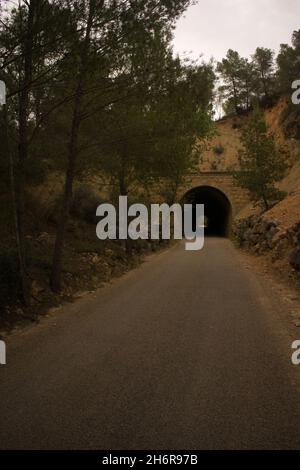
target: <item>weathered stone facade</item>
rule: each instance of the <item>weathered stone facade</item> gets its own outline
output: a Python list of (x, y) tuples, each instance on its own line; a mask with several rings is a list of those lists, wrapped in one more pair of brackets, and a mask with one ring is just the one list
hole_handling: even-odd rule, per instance
[(232, 208), (232, 215), (233, 219), (245, 206), (249, 204), (250, 200), (247, 192), (236, 185), (233, 178), (229, 172), (201, 172), (192, 175), (187, 179), (187, 183), (182, 187), (178, 195), (180, 199), (189, 191), (201, 186), (205, 186), (217, 189), (223, 193), (226, 196), (230, 203)]

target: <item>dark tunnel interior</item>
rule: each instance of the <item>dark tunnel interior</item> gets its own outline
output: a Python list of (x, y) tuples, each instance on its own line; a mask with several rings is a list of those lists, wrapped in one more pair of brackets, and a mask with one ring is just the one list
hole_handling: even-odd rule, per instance
[[(225, 194), (216, 188), (208, 186), (202, 186), (193, 189), (186, 193), (182, 201), (184, 204), (193, 204), (195, 209), (196, 204), (204, 204), (205, 218), (205, 236), (214, 236), (225, 237), (229, 235), (231, 223), (231, 213), (232, 211), (230, 202)], [(194, 226), (193, 229), (195, 229), (196, 219), (196, 210), (194, 210), (194, 215), (193, 222)]]

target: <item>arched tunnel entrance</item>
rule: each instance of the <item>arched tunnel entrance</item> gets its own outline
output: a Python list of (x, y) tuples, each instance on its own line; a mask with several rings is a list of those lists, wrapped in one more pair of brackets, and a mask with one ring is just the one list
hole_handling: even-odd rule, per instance
[[(201, 186), (192, 189), (185, 194), (182, 200), (182, 203), (189, 204), (193, 204), (194, 208), (198, 204), (204, 204), (205, 216), (205, 236), (216, 236), (225, 237), (230, 234), (231, 224), (232, 209), (230, 201), (224, 193), (218, 189), (210, 186)], [(196, 222), (196, 213), (194, 210), (194, 225)]]

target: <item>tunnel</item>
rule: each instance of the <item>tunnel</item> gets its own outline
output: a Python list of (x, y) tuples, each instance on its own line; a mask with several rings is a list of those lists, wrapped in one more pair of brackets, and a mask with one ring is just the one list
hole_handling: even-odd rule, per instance
[(194, 210), (194, 216), (193, 220), (194, 228), (195, 230), (196, 218), (196, 209), (195, 211), (196, 204), (204, 204), (205, 220), (205, 236), (211, 236), (226, 237), (230, 234), (232, 209), (230, 201), (223, 192), (216, 188), (208, 186), (200, 186), (188, 191), (184, 196), (182, 200), (182, 204), (193, 204)]

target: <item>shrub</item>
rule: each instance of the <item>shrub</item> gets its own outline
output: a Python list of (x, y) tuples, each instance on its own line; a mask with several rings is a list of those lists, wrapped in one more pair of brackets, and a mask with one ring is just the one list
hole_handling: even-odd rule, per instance
[(35, 202), (34, 204), (31, 204), (31, 208), (35, 208), (35, 214), (37, 208), (40, 207), (40, 216), (41, 220), (43, 220), (47, 223), (52, 223), (57, 224), (59, 220), (59, 216), (62, 205), (62, 197), (63, 197), (61, 193), (60, 193), (54, 197), (51, 198), (44, 207), (43, 207)]
[(74, 193), (71, 208), (71, 214), (79, 219), (89, 223), (97, 223), (96, 210), (99, 205), (105, 202), (92, 188), (86, 185), (82, 185), (77, 188)]
[(216, 146), (215, 145), (214, 150), (213, 148), (215, 154), (220, 156), (221, 155), (225, 152), (225, 151), (224, 147), (220, 144)]

